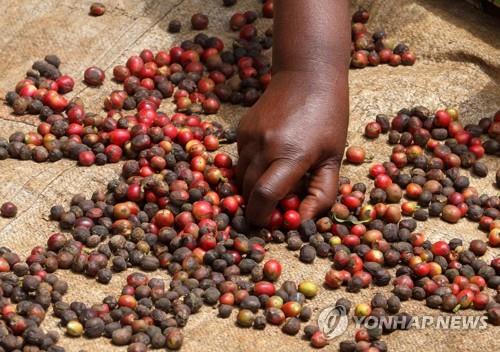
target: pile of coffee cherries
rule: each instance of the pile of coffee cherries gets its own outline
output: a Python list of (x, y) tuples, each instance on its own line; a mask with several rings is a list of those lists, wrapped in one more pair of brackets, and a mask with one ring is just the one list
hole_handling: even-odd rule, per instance
[[(40, 162), (60, 160), (63, 156), (79, 160), (83, 165), (104, 164), (122, 158), (134, 158), (127, 149), (135, 135), (129, 135), (121, 130), (134, 128), (139, 123), (151, 127), (155, 116), (162, 100), (173, 97), (178, 112), (214, 114), (219, 111), (222, 102), (250, 106), (254, 104), (271, 81), (271, 61), (265, 53), (272, 45), (272, 29), (260, 36), (254, 23), (259, 18), (256, 11), (234, 14), (230, 21), (231, 29), (239, 31), (239, 38), (234, 41), (231, 49), (226, 49), (223, 40), (200, 33), (191, 40), (185, 40), (179, 46), (155, 53), (148, 49), (129, 58), (126, 63), (113, 68), (113, 81), (123, 84), (123, 89), (113, 91), (104, 101), (104, 108), (109, 114), (105, 117), (87, 113), (82, 101), (77, 98), (70, 101), (63, 95), (73, 90), (74, 78), (60, 73), (60, 59), (54, 55), (49, 55), (43, 60), (36, 61), (26, 75), (6, 97), (6, 101), (13, 109), (15, 114), (38, 114), (42, 122), (36, 131), (23, 136), (15, 133), (8, 142), (0, 140), (0, 160), (9, 157)], [(414, 57), (405, 44), (393, 45), (383, 31), (370, 35), (364, 26), (370, 16), (365, 10), (361, 9), (353, 14), (353, 31), (352, 66), (365, 67), (357, 62), (369, 60), (370, 64), (401, 61), (405, 64), (413, 64)], [(84, 81), (88, 86), (98, 87), (104, 82), (105, 74), (100, 68), (93, 66), (84, 71)], [(265, 1), (263, 12), (264, 17), (272, 17), (272, 1)], [(166, 120), (155, 121), (155, 126), (165, 130)], [(110, 142), (111, 136), (119, 135), (119, 143)], [(121, 152), (110, 144), (124, 147)], [(134, 109), (138, 112), (134, 115), (126, 113)], [(197, 18), (205, 15), (195, 14), (191, 22)]]
[(352, 30), (351, 57), (351, 67), (358, 68), (363, 68), (367, 66), (377, 66), (380, 64), (388, 64), (392, 66), (397, 66), (401, 65), (410, 66), (414, 64), (416, 60), (415, 55), (406, 44), (398, 42), (388, 36), (384, 30), (377, 30), (372, 33), (369, 32), (366, 26), (370, 16), (367, 10), (361, 8), (353, 14), (351, 32)]
[(47, 55), (44, 60), (39, 60), (34, 62), (31, 69), (27, 71), (26, 76), (23, 80), (19, 81), (15, 88), (15, 91), (11, 91), (6, 94), (6, 103), (12, 106), (14, 114), (23, 115), (27, 113), (35, 115), (40, 114), (41, 118), (46, 117), (54, 113), (59, 113), (65, 111), (68, 105), (68, 101), (63, 95), (73, 90), (74, 84), (73, 78), (68, 75), (62, 75), (59, 69), (61, 62), (59, 58), (55, 55)]
[[(366, 25), (370, 17), (369, 13), (365, 8), (360, 8), (352, 15), (351, 36), (351, 48), (350, 52), (352, 68), (364, 68), (368, 66), (377, 66), (381, 64), (388, 64), (392, 66), (397, 66), (401, 65), (410, 66), (414, 64), (416, 60), (416, 56), (405, 43), (399, 42), (392, 38), (390, 38), (384, 30), (377, 30), (372, 33), (369, 31)], [(248, 11), (244, 13), (238, 12), (232, 15), (229, 25), (231, 30), (236, 31), (240, 31), (240, 37), (244, 38), (253, 33), (257, 33), (257, 30), (252, 23), (259, 17), (256, 11)], [(273, 4), (272, 0), (264, 1), (262, 9), (262, 16), (266, 18), (273, 18)], [(272, 38), (272, 28), (265, 33)]]
[[(87, 166), (95, 164), (115, 163), (122, 159), (136, 159), (141, 151), (155, 145), (160, 145), (163, 140), (178, 137), (183, 145), (193, 138), (203, 140), (208, 150), (212, 151), (218, 148), (219, 139), (232, 143), (235, 138), (234, 131), (224, 131), (218, 123), (202, 122), (199, 116), (192, 114), (180, 114), (169, 117), (158, 108), (163, 98), (162, 91), (167, 98), (172, 95), (174, 87), (170, 80), (158, 82), (157, 89), (148, 89), (131, 82), (140, 79), (134, 76), (124, 78), (126, 91), (114, 91), (104, 102), (109, 114), (102, 116), (86, 112), (82, 101), (76, 98), (69, 102), (59, 91), (63, 92), (56, 82), (42, 76), (35, 78), (31, 70), (27, 73), (32, 75), (18, 83), (16, 91), (7, 93), (7, 103), (14, 105), (14, 111), (18, 113), (27, 112), (15, 110), (21, 100), (27, 106), (36, 105), (35, 102), (42, 104), (39, 111), (41, 120), (35, 132), (12, 134), (8, 140), (0, 139), (0, 160), (9, 157), (39, 162), (50, 161), (57, 161), (64, 157), (78, 160), (81, 165)], [(56, 108), (46, 97), (52, 93), (65, 103)], [(144, 66), (143, 60), (137, 55), (128, 60), (130, 66), (139, 65)], [(122, 108), (136, 108), (138, 113), (128, 114)], [(124, 66), (114, 70), (116, 76), (121, 77), (118, 72), (129, 69)], [(189, 85), (192, 81), (186, 78), (177, 83)], [(141, 84), (146, 85), (153, 80), (144, 77)], [(182, 95), (185, 90), (178, 88), (175, 94)], [(49, 82), (51, 89), (43, 88)], [(145, 50), (142, 54), (146, 56), (150, 51)], [(190, 55), (195, 51), (185, 51)], [(134, 93), (131, 97), (125, 92)], [(179, 47), (179, 52), (185, 52)], [(43, 106), (42, 101), (48, 104)]]
[[(284, 282), (279, 289), (275, 283), (283, 271), (279, 261), (272, 259), (262, 264), (268, 242), (287, 243), (289, 250), (300, 250), (299, 260), (311, 264), (317, 256), (332, 258), (333, 264), (325, 277), (325, 285), (335, 290), (345, 284), (349, 292), (358, 292), (369, 285), (385, 286), (392, 282), (394, 295), (400, 300), (414, 299), (425, 300), (429, 307), (454, 311), (471, 307), (487, 311), (491, 322), (498, 325), (499, 305), (486, 294), (487, 286), (497, 290), (500, 282), (498, 257), (487, 263), (479, 258), (486, 253), (486, 242), (475, 240), (466, 250), (461, 240), (429, 242), (422, 233), (416, 232), (416, 219), (402, 217), (404, 205), (399, 205), (402, 196), (382, 185), (398, 184), (406, 165), (384, 164), (376, 174), (371, 167), (370, 172), (375, 178), (375, 188), (385, 192), (385, 200), (370, 194), (370, 204), (362, 204), (368, 188), (362, 183), (353, 184), (346, 178), (341, 178), (338, 201), (332, 208), (332, 216), (316, 220), (300, 221), (297, 211), (300, 201), (299, 195), (290, 195), (280, 202), (268, 229), (256, 230), (249, 227), (244, 217), (244, 201), (234, 184), (234, 164), (228, 154), (217, 152), (218, 135), (194, 132), (214, 129), (214, 125), (194, 115), (177, 113), (169, 117), (157, 113), (147, 134), (137, 134), (133, 143), (137, 155), (124, 163), (121, 178), (109, 183), (107, 192), (96, 191), (89, 200), (82, 195), (74, 195), (69, 208), (54, 206), (51, 210), (52, 219), (58, 221), (62, 230), (70, 231), (72, 238), (62, 233), (50, 235), (46, 247), (35, 247), (26, 261), (33, 275), (44, 276), (63, 269), (93, 277), (101, 284), (109, 283), (113, 274), (135, 266), (144, 271), (166, 270), (172, 277), (170, 287), (166, 289), (164, 281), (138, 272), (130, 275), (120, 297), (106, 297), (102, 304), (89, 307), (79, 301), (71, 304), (55, 302), (54, 312), (70, 336), (109, 337), (115, 345), (128, 345), (131, 351), (141, 351), (151, 347), (179, 348), (183, 340), (181, 328), (186, 325), (190, 315), (196, 313), (204, 305), (218, 305), (219, 317), (229, 317), (234, 307), (238, 307), (237, 324), (243, 327), (265, 328), (267, 324), (280, 326), (285, 333), (295, 335), (313, 313), (306, 303), (318, 293), (318, 285), (311, 282)], [(469, 207), (476, 205), (483, 209), (482, 229), (488, 227), (491, 236), (498, 236), (498, 198), (478, 196), (468, 184), (464, 203)], [(438, 156), (434, 156), (421, 168), (428, 173), (416, 173), (415, 157), (409, 164), (414, 167), (407, 179), (417, 185), (423, 182), (415, 176), (426, 177), (431, 170), (440, 170), (444, 175), (436, 180), (441, 186), (440, 191), (432, 194), (429, 205), (442, 199), (437, 197), (452, 179), (449, 172), (458, 166), (437, 163)], [(177, 133), (153, 141), (149, 132), (157, 119), (164, 119)], [(386, 350), (377, 333), (357, 332), (356, 345), (368, 345), (381, 351)], [(305, 333), (313, 346), (320, 347), (328, 343), (322, 331), (306, 326)], [(414, 121), (415, 113), (423, 108), (399, 111), (394, 121)], [(439, 110), (434, 116), (429, 113), (417, 118), (424, 122), (442, 114)], [(373, 312), (360, 306), (356, 314), (370, 316)], [(493, 117), (486, 131), (490, 131), (499, 118)], [(386, 268), (397, 267), (395, 280)], [(376, 181), (380, 175), (386, 175), (390, 181)], [(347, 351), (353, 343), (344, 342), (341, 347)], [(428, 138), (424, 149), (433, 145)], [(5, 266), (6, 273), (11, 270), (10, 264)], [(152, 104), (148, 111), (156, 112)], [(405, 124), (402, 133), (409, 129)]]
[[(57, 68), (61, 61), (54, 55), (47, 56), (46, 61), (37, 61), (24, 79), (17, 84), (15, 91), (7, 93), (6, 102), (12, 106), (15, 114), (38, 113), (41, 120), (36, 132), (25, 134), (15, 133), (8, 140), (0, 140), (0, 160), (9, 157), (40, 162), (61, 160), (62, 156), (77, 160), (83, 165), (113, 163), (123, 158), (135, 160), (141, 151), (168, 138), (178, 137), (183, 145), (195, 135), (197, 140), (206, 138), (206, 143), (209, 151), (216, 149), (218, 144), (217, 138), (230, 143), (235, 140), (234, 131), (223, 131), (219, 124), (202, 122), (195, 113), (212, 114), (219, 110), (221, 101), (248, 106), (253, 105), (270, 81), (270, 60), (261, 53), (264, 48), (259, 37), (252, 35), (240, 40), (234, 50), (224, 51), (224, 45), (221, 39), (200, 33), (191, 40), (186, 40), (179, 46), (155, 54), (147, 49), (129, 58), (125, 65), (116, 66), (113, 70), (114, 80), (123, 83), (123, 90), (115, 90), (104, 100), (104, 107), (108, 112), (106, 117), (86, 112), (83, 102), (77, 98), (69, 101), (62, 95), (72, 90), (74, 80), (67, 75), (61, 76)], [(95, 66), (85, 70), (84, 79), (87, 84), (96, 86), (103, 82), (104, 73)], [(162, 100), (173, 96), (177, 111), (187, 113), (175, 115), (170, 119), (159, 108)], [(192, 129), (179, 129), (180, 125), (186, 125)], [(136, 108), (136, 114), (127, 113)]]
[[(443, 109), (431, 114), (428, 109), (417, 107), (399, 111), (391, 121), (384, 115), (378, 115), (375, 121), (366, 126), (365, 134), (368, 139), (377, 138), (380, 133), (388, 133), (388, 142), (394, 146), (389, 162), (371, 164), (368, 175), (375, 181), (367, 202), (363, 205), (368, 187), (363, 183), (352, 184), (349, 179), (341, 177), (338, 202), (332, 207), (331, 216), (316, 220), (316, 230), (328, 238), (328, 249), (318, 235), (312, 235), (309, 241), (318, 254), (327, 253), (334, 263), (325, 276), (325, 285), (331, 289), (338, 289), (344, 285), (348, 292), (357, 292), (371, 285), (384, 286), (392, 282), (394, 295), (401, 301), (412, 299), (424, 301), (428, 307), (450, 312), (471, 308), (486, 312), (489, 322), (494, 325), (500, 325), (500, 256), (495, 256), (489, 263), (481, 258), (486, 254), (488, 246), (500, 247), (500, 197), (481, 194), (470, 183), (469, 177), (462, 174), (462, 169), (470, 169), (476, 178), (486, 177), (489, 171), (480, 160), (485, 153), (495, 156), (499, 153), (499, 141), (500, 111), (490, 118), (482, 118), (478, 124), (461, 125), (456, 109)], [(458, 238), (433, 242), (426, 239), (425, 234), (417, 231), (417, 221), (425, 221), (430, 217), (439, 217), (446, 222), (457, 223), (464, 217), (479, 224), (479, 229), (488, 232), (487, 241), (476, 239), (467, 244)], [(360, 330), (356, 337), (356, 342), (341, 342), (341, 351), (359, 350), (377, 338), (364, 339), (365, 330)], [(350, 146), (346, 153), (346, 160), (354, 165), (366, 162), (366, 153), (362, 147)], [(365, 307), (361, 316), (381, 317)], [(396, 268), (396, 277), (392, 279), (388, 268)]]
[(270, 59), (261, 52), (271, 46), (270, 36), (259, 37), (256, 31), (235, 41), (232, 50), (224, 50), (224, 43), (220, 38), (210, 37), (203, 33), (199, 33), (191, 40), (184, 41), (180, 46), (155, 53), (145, 49), (139, 55), (130, 57), (125, 65), (116, 66), (113, 70), (114, 80), (123, 83), (123, 90), (112, 92), (105, 102), (105, 109), (110, 110), (130, 110), (138, 107), (138, 102), (147, 97), (157, 103), (173, 95), (177, 111), (184, 112), (212, 114), (218, 112), (221, 103), (229, 102), (246, 106), (252, 106), (270, 82)]
[[(390, 123), (386, 115), (378, 115), (376, 121), (366, 124), (365, 136), (371, 139), (376, 138), (382, 133), (388, 133), (388, 143), (394, 146), (389, 161), (382, 163), (373, 163), (369, 170), (369, 176), (374, 179), (374, 187), (369, 193), (371, 205), (362, 208), (359, 220), (374, 219), (381, 204), (398, 203), (403, 200), (400, 210), (401, 214), (392, 214), (386, 217), (386, 221), (398, 222), (401, 215), (410, 216), (420, 221), (439, 216), (448, 223), (457, 223), (462, 216), (479, 223), (481, 229), (486, 230), (499, 216), (499, 197), (479, 194), (476, 188), (471, 186), (470, 178), (463, 174), (463, 169), (470, 169), (473, 177), (482, 178), (488, 176), (488, 168), (481, 160), (485, 154), (496, 156), (500, 153), (499, 135), (500, 123), (500, 111), (490, 118), (483, 118), (476, 124), (462, 125), (458, 118), (458, 112), (454, 109), (442, 109), (433, 114), (423, 107), (417, 107), (411, 110), (402, 109)], [(357, 208), (356, 197), (352, 198), (353, 186), (340, 184), (340, 192), (344, 195), (339, 205), (334, 206), (333, 211), (336, 218), (344, 220), (349, 216), (349, 208)], [(363, 148), (351, 145), (346, 152), (346, 160), (356, 165), (365, 162), (366, 154)], [(495, 232), (490, 234), (490, 244), (495, 247), (499, 245)]]
[(60, 279), (56, 275), (47, 273), (39, 263), (23, 262), (18, 254), (11, 252), (8, 248), (0, 247), (0, 312), (1, 316), (0, 325), (0, 349), (4, 351), (13, 351), (20, 350), (58, 352), (65, 351), (62, 347), (58, 346), (59, 335), (58, 331), (50, 331), (46, 333), (40, 326), (44, 320), (51, 306), (57, 302), (62, 302), (64, 294), (68, 291), (68, 283)]
[[(354, 341), (350, 340), (345, 340), (340, 342), (339, 347), (339, 352), (352, 352), (362, 350), (387, 351), (387, 344), (380, 338), (385, 334), (389, 334), (397, 329), (400, 330), (406, 330), (410, 327), (411, 321), (411, 316), (407, 313), (401, 311), (401, 300), (395, 295), (391, 295), (388, 299), (381, 293), (375, 293), (369, 303), (359, 303), (354, 308), (354, 315), (363, 326), (355, 332)], [(342, 298), (335, 303), (335, 307), (343, 307), (345, 313), (349, 314), (352, 304), (348, 299)], [(387, 317), (392, 317), (397, 323), (392, 326), (385, 324), (378, 325), (374, 323), (379, 319), (383, 319)], [(371, 320), (371, 324), (366, 323)]]
[[(89, 200), (84, 195), (74, 195), (68, 210), (61, 206), (51, 207), (50, 217), (59, 222), (62, 230), (71, 232), (71, 237), (63, 233), (54, 233), (48, 238), (46, 246), (35, 246), (24, 263), (6, 249), (2, 257), (3, 281), (11, 274), (20, 275), (16, 269), (19, 265), (36, 277), (52, 277), (57, 270), (70, 270), (74, 273), (92, 277), (102, 284), (109, 283), (114, 273), (122, 272), (131, 267), (137, 267), (144, 271), (166, 270), (172, 278), (167, 288), (164, 279), (147, 277), (142, 271), (130, 274), (120, 296), (108, 296), (99, 304), (89, 306), (82, 302), (67, 303), (52, 297), (54, 313), (69, 336), (108, 337), (117, 346), (128, 345), (128, 351), (145, 351), (148, 347), (178, 349), (183, 342), (182, 328), (186, 325), (191, 314), (197, 313), (203, 305), (218, 305), (219, 317), (228, 318), (234, 308), (238, 307), (237, 322), (240, 326), (264, 329), (267, 324), (280, 326), (286, 334), (295, 335), (299, 332), (302, 322), (311, 319), (312, 310), (306, 303), (319, 292), (319, 286), (307, 280), (298, 284), (286, 280), (278, 290), (276, 283), (283, 271), (280, 262), (271, 258), (264, 263), (265, 247), (270, 238), (269, 231), (262, 230), (253, 236), (242, 214), (241, 197), (237, 195), (234, 185), (228, 182), (232, 175), (222, 176), (221, 170), (231, 170), (231, 160), (226, 154), (218, 153), (212, 159), (205, 151), (198, 155), (183, 154), (185, 147), (165, 153), (163, 149), (151, 147), (148, 151), (151, 155), (143, 161), (129, 160), (123, 164), (122, 178), (108, 183), (108, 192), (96, 191)], [(17, 330), (9, 330), (8, 336), (23, 336), (17, 343), (31, 347), (31, 343), (24, 335), (25, 328)], [(165, 165), (143, 176), (147, 159), (155, 164), (162, 159)], [(209, 165), (203, 173), (197, 169), (200, 163)], [(203, 150), (203, 143), (195, 142), (190, 145)], [(173, 163), (171, 168), (167, 164), (169, 159)], [(212, 172), (216, 177), (208, 177)], [(11, 317), (7, 311), (5, 318)]]

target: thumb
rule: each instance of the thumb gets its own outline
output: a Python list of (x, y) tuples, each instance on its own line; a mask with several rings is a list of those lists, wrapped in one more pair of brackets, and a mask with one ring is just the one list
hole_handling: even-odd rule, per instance
[(296, 163), (290, 160), (278, 159), (271, 163), (255, 184), (249, 198), (246, 210), (246, 214), (250, 221), (256, 225), (262, 226), (266, 226), (268, 222), (270, 214), (275, 208), (278, 201), (285, 197), (306, 172), (309, 165), (302, 163)]
[(307, 190), (308, 194), (301, 203), (299, 210), (302, 220), (310, 219), (313, 218), (329, 209), (335, 201), (338, 187), (339, 171), (339, 163), (334, 159), (330, 159), (326, 161), (313, 171)]

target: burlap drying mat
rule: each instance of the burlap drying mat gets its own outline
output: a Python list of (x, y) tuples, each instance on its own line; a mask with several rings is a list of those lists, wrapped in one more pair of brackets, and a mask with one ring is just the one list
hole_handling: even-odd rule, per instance
[[(418, 54), (416, 66), (394, 68), (387, 66), (350, 71), (351, 112), (349, 144), (365, 143), (361, 135), (365, 124), (378, 113), (394, 114), (399, 108), (424, 105), (432, 109), (448, 106), (458, 106), (464, 123), (475, 121), (500, 109), (500, 35), (498, 19), (488, 17), (463, 1), (427, 0), (412, 1), (387, 0), (383, 1), (355, 1), (354, 8), (361, 4), (370, 10), (372, 17), (369, 23), (371, 30), (382, 26), (391, 35), (409, 44)], [(188, 29), (190, 15), (201, 10), (210, 16), (209, 31), (230, 40), (235, 35), (227, 30), (227, 20), (235, 10), (258, 9), (257, 0), (240, 0), (235, 8), (221, 8), (221, 0), (105, 1), (109, 11), (100, 18), (87, 17), (89, 2), (12, 0), (0, 2), (0, 50), (2, 54), (0, 65), (0, 97), (12, 88), (34, 61), (50, 53), (57, 53), (63, 61), (62, 71), (79, 78), (86, 67), (96, 65), (106, 69), (107, 76), (111, 77), (111, 68), (144, 48), (155, 50), (163, 49), (192, 36)], [(54, 164), (39, 164), (14, 160), (0, 161), (0, 201), (11, 200), (19, 206), (19, 215), (14, 220), (0, 219), (0, 242), (25, 255), (35, 244), (44, 243), (50, 233), (57, 230), (56, 224), (47, 220), (49, 209), (54, 204), (68, 204), (72, 195), (82, 192), (90, 196), (93, 190), (104, 188), (107, 181), (117, 176), (120, 165), (85, 168), (78, 168), (73, 162), (64, 160)], [(205, 307), (201, 313), (191, 317), (185, 331), (184, 351), (302, 351), (310, 349), (309, 345), (298, 337), (285, 336), (277, 327), (267, 327), (263, 332), (234, 327), (234, 319), (217, 319), (215, 310)], [(500, 351), (500, 328), (489, 326), (486, 330), (462, 331), (415, 330), (410, 332), (396, 332), (384, 338), (392, 351), (438, 350), (443, 351)], [(299, 280), (308, 278), (321, 283), (329, 261), (317, 259), (313, 266), (299, 263), (295, 254), (278, 245), (271, 245), (268, 257), (280, 257), (284, 265), (283, 279)], [(118, 294), (125, 275), (114, 276), (111, 284), (105, 286), (67, 272), (61, 274), (70, 282), (70, 291), (65, 300), (79, 299), (94, 304), (110, 293)], [(475, 238), (485, 239), (485, 234), (477, 230), (476, 225), (465, 220), (452, 227), (438, 220), (432, 220), (418, 226), (432, 239), (460, 237), (467, 242)], [(36, 122), (36, 118), (12, 116), (8, 107), (0, 106), (0, 136), (7, 137), (14, 131), (30, 131)], [(355, 302), (367, 302), (374, 293), (388, 289), (373, 288), (354, 295), (339, 291), (323, 290), (313, 302), (316, 312), (344, 295)], [(116, 86), (109, 78), (100, 90), (88, 88), (78, 81), (74, 92), (83, 98), (89, 110), (99, 111), (104, 96)], [(111, 345), (107, 339), (71, 339), (64, 337), (61, 344), (69, 351), (125, 351)], [(472, 184), (490, 194), (499, 193), (493, 186), (494, 171), (499, 167), (498, 159), (486, 158), (491, 173), (486, 179), (472, 178)], [(244, 109), (225, 106), (217, 117), (221, 120), (235, 126)], [(427, 309), (420, 301), (403, 303), (403, 309), (412, 314), (439, 314), (436, 310)], [(357, 181), (362, 181), (367, 165), (363, 169), (344, 166), (341, 173)], [(184, 27), (179, 35), (170, 35), (165, 30), (169, 21), (174, 18), (182, 19)], [(374, 156), (377, 161), (384, 161), (390, 149), (381, 138), (370, 145), (383, 152)], [(264, 30), (271, 24), (270, 20), (259, 20), (259, 28)], [(352, 339), (354, 330), (351, 326), (342, 339)], [(488, 249), (487, 258), (498, 256), (500, 251)], [(49, 317), (44, 325), (55, 328), (56, 321)], [(338, 340), (324, 350), (337, 350)], [(165, 110), (172, 111), (172, 106), (167, 104)], [(468, 310), (464, 314), (478, 314)]]

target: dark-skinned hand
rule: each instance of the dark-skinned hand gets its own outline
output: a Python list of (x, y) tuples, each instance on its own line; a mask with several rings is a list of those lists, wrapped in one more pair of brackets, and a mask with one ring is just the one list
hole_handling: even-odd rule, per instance
[(237, 134), (239, 158), (237, 173), (247, 205), (246, 212), (247, 219), (254, 225), (263, 226), (267, 225), (269, 217), (278, 202), (293, 190), (306, 173), (310, 171), (310, 177), (307, 183), (307, 195), (301, 204), (299, 211), (302, 219), (309, 219), (328, 209), (335, 200), (337, 192), (339, 169), (345, 147), (348, 116), (348, 95), (346, 78), (341, 76), (329, 82), (322, 82), (320, 78), (311, 80), (314, 76), (309, 72), (293, 72), (281, 71), (274, 75), (268, 88), (259, 100), (242, 118), (239, 124)]
[(237, 132), (239, 157), (237, 176), (247, 203), (246, 214), (247, 220), (254, 225), (267, 226), (270, 215), (279, 201), (296, 188), (297, 184), (309, 173), (310, 177), (307, 181), (307, 194), (299, 209), (302, 219), (309, 219), (328, 209), (335, 200), (338, 182), (338, 174), (346, 139), (348, 119), (348, 75), (350, 40), (350, 25), (347, 0), (317, 0), (313, 1), (293, 0), (274, 0), (274, 7), (272, 80), (261, 98), (241, 119)]

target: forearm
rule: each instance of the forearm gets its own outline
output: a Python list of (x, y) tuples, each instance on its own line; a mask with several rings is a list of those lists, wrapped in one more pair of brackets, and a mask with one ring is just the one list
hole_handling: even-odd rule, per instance
[(348, 13), (348, 0), (275, 0), (274, 38), (273, 55), (273, 74), (282, 71), (295, 71), (313, 73), (321, 73), (323, 78), (333, 75), (341, 75), (346, 78), (349, 64), (350, 36), (350, 25)]
[(279, 201), (292, 191), (308, 172), (307, 195), (298, 209), (303, 220), (313, 218), (329, 209), (337, 194), (339, 168), (344, 149), (349, 111), (348, 86), (348, 74), (350, 35), (347, 0), (274, 0), (275, 11), (273, 37), (273, 77), (270, 84), (260, 99), (240, 121), (238, 128), (238, 144), (239, 156), (237, 172), (247, 202), (246, 215), (249, 221), (262, 227), (269, 223), (269, 217)]

